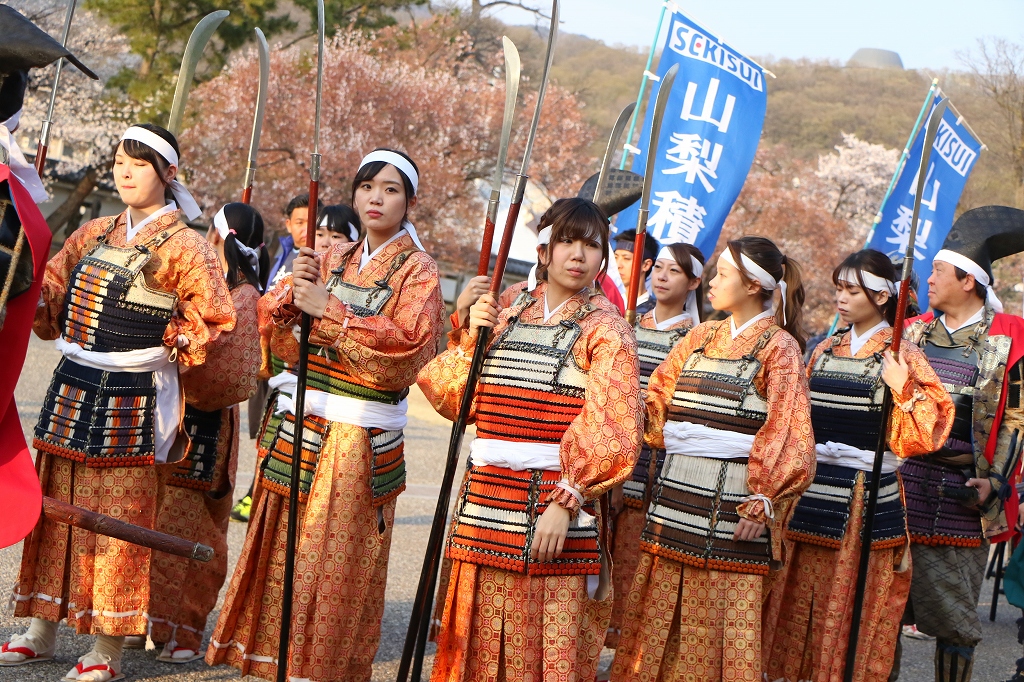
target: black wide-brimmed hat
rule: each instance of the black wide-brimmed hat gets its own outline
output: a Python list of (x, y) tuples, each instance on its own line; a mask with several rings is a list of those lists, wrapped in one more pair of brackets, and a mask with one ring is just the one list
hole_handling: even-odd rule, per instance
[(1003, 206), (990, 205), (972, 209), (962, 214), (955, 222), (945, 240), (942, 249), (958, 254), (970, 260), (987, 274), (991, 283), (992, 277), (992, 262), (1024, 251), (1024, 210)]
[[(609, 218), (613, 215), (627, 208), (640, 199), (643, 187), (643, 177), (630, 171), (609, 168), (606, 186), (599, 205)], [(594, 174), (584, 182), (577, 194), (578, 198), (593, 200), (597, 187), (599, 174)]]
[(63, 57), (90, 78), (98, 80), (98, 76), (81, 62), (74, 54), (12, 7), (0, 3), (0, 74), (43, 67)]

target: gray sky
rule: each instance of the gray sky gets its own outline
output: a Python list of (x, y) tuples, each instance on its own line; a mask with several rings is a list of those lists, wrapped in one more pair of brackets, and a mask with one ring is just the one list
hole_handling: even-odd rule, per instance
[[(907, 68), (936, 69), (961, 67), (955, 52), (975, 47), (978, 37), (997, 36), (1024, 43), (1024, 0), (860, 0), (840, 3), (833, 0), (675, 0), (678, 7), (718, 37), (749, 56), (802, 57), (846, 61), (858, 47), (874, 47), (898, 51)], [(649, 49), (662, 4), (659, 0), (562, 0), (562, 31), (586, 35), (606, 42), (642, 46), (645, 53)], [(494, 15), (512, 24), (533, 23), (533, 16), (516, 9), (503, 9)], [(530, 0), (536, 4), (549, 6), (550, 0)]]

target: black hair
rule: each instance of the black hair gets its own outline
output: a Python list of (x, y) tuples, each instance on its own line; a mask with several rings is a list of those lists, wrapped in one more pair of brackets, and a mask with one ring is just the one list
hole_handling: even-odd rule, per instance
[[(359, 168), (352, 182), (351, 189), (351, 204), (355, 207), (355, 194), (358, 187), (363, 183), (373, 179), (385, 166), (391, 165), (384, 161), (373, 161)], [(411, 180), (402, 170), (396, 167), (405, 189), (406, 203), (406, 216), (408, 211), (408, 202), (416, 193)], [(418, 166), (408, 154), (395, 149), (384, 147), (378, 147), (373, 151), (385, 151), (397, 154), (409, 162), (419, 176), (420, 171)]]
[[(563, 239), (580, 240), (593, 240), (601, 244), (603, 256), (600, 271), (604, 270), (609, 258), (610, 243), (609, 230), (609, 220), (602, 208), (593, 202), (582, 198), (566, 198), (555, 201), (541, 217), (537, 227), (539, 231), (551, 225), (552, 232), (549, 242), (544, 248), (549, 263), (553, 245)], [(538, 279), (546, 279), (548, 265), (540, 261), (537, 271)]]
[(342, 204), (324, 206), (318, 215), (316, 225), (318, 229), (323, 225), (325, 218), (327, 223), (325, 227), (331, 232), (343, 234), (353, 242), (358, 241), (360, 232), (360, 220), (355, 210), (350, 206)]
[[(832, 282), (838, 287), (840, 282), (839, 278), (844, 270), (849, 269), (854, 272), (859, 287), (866, 291), (875, 291), (864, 283), (861, 270), (895, 283), (897, 277), (895, 268), (891, 260), (885, 254), (873, 249), (863, 249), (848, 256), (835, 268), (832, 274)], [(872, 296), (867, 296), (873, 307), (890, 325), (894, 325), (898, 304), (898, 298), (889, 291), (889, 298), (882, 306), (878, 305)]]
[[(224, 254), (227, 265), (226, 280), (230, 290), (245, 281), (257, 288), (261, 292), (265, 290), (269, 271), (269, 258), (264, 243), (264, 224), (261, 214), (255, 209), (247, 204), (235, 202), (223, 206), (224, 215), (230, 231), (225, 240)], [(241, 252), (238, 246), (239, 242), (245, 246), (258, 251), (259, 274), (254, 270), (247, 256)]]
[[(692, 280), (696, 277), (691, 256), (701, 264), (702, 268), (705, 264), (705, 259), (701, 251), (692, 244), (682, 243), (674, 243), (664, 247), (671, 252), (675, 261), (683, 271), (687, 278)], [(696, 324), (703, 321), (704, 317), (703, 305), (705, 298), (705, 284), (703, 274), (700, 279), (700, 283), (695, 291), (699, 319), (691, 323)]]
[[(164, 196), (166, 202), (174, 199), (166, 178), (166, 174), (171, 165), (160, 153), (145, 143), (132, 139), (126, 139), (115, 144), (110, 163), (110, 169), (113, 173), (116, 153), (119, 146), (125, 154), (131, 158), (148, 162), (152, 165), (165, 189)], [(179, 145), (174, 135), (169, 131), (157, 125), (148, 123), (143, 123), (130, 126), (140, 128), (152, 132), (168, 142), (180, 159), (181, 154)]]
[[(309, 193), (297, 195), (292, 198), (287, 205), (284, 214), (285, 218), (290, 219), (293, 211), (302, 208), (308, 208), (309, 204)], [(318, 197), (318, 213), (323, 207), (323, 203)]]
[[(660, 243), (647, 231), (645, 235), (643, 250), (643, 260), (655, 260), (660, 249)], [(617, 243), (621, 241), (628, 242), (630, 245), (635, 244), (636, 234), (635, 228), (617, 233), (614, 240)], [(631, 246), (629, 250), (633, 250)]]
[[(774, 242), (764, 237), (756, 236), (746, 236), (739, 239), (729, 241), (727, 246), (736, 264), (742, 280), (746, 283), (760, 283), (757, 279), (751, 276), (743, 265), (742, 256), (746, 255), (778, 282), (785, 281), (787, 288), (785, 300), (785, 324), (779, 324), (796, 339), (802, 352), (806, 351), (806, 334), (802, 327), (802, 308), (805, 298), (805, 291), (802, 283), (801, 270), (797, 262), (781, 252)], [(759, 293), (763, 301), (767, 302), (772, 299), (774, 291), (762, 287)]]
[(23, 108), (24, 98), (28, 84), (28, 74), (26, 70), (19, 69), (5, 74), (0, 74), (0, 122), (7, 121)]
[[(983, 285), (975, 279), (975, 284), (974, 291), (975, 295), (983, 301), (987, 300), (987, 287)], [(954, 266), (956, 277), (958, 281), (963, 281), (969, 273), (958, 267)]]

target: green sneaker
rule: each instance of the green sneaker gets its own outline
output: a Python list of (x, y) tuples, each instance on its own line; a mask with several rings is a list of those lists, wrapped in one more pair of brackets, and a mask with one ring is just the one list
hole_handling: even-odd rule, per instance
[(248, 522), (250, 517), (252, 502), (252, 498), (250, 495), (246, 495), (238, 501), (231, 511), (230, 515), (231, 519), (242, 522)]

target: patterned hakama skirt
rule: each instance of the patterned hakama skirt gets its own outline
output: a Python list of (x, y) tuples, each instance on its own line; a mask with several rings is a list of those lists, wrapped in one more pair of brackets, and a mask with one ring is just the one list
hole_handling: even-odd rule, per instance
[[(396, 501), (394, 497), (376, 507), (372, 502), (371, 474), (374, 458), (368, 429), (332, 422), (323, 442), (306, 501), (299, 504), (298, 517), (301, 521), (297, 542), (290, 656), (287, 676), (312, 682), (369, 681), (380, 638), (388, 563)], [(228, 663), (244, 674), (272, 680), (276, 678), (288, 508), (288, 496), (264, 487), (261, 473), (249, 528), (205, 659), (211, 665)], [(379, 531), (378, 513), (384, 521), (384, 532)]]
[(156, 643), (175, 642), (178, 647), (199, 651), (209, 614), (215, 607), (220, 590), (227, 576), (228, 554), (228, 532), (239, 445), (239, 409), (237, 405), (219, 411), (219, 428), (210, 444), (217, 456), (207, 485), (182, 485), (181, 474), (186, 465), (176, 464), (157, 466), (164, 492), (156, 519), (156, 530), (212, 547), (215, 555), (210, 562), (201, 562), (160, 552), (154, 553), (151, 574), (150, 634)]
[[(765, 607), (763, 653), (765, 671), (769, 680), (787, 682), (801, 680), (827, 681), (843, 679), (860, 552), (863, 521), (863, 483), (859, 479), (853, 490), (849, 519), (838, 549), (802, 541), (797, 541), (786, 565), (773, 579), (773, 587)], [(867, 580), (858, 641), (856, 667), (852, 679), (862, 682), (886, 682), (892, 667), (899, 630), (911, 583), (910, 556), (905, 540), (894, 546), (872, 549), (869, 559)]]
[[(43, 516), (24, 543), (20, 573), (14, 592), (15, 616), (39, 618), (57, 623), (65, 617), (79, 634), (100, 634), (114, 636), (145, 634), (147, 626), (146, 614), (150, 607), (150, 585), (151, 549), (53, 521)], [(153, 529), (162, 488), (155, 466), (93, 467), (45, 452), (37, 452), (37, 464), (43, 495), (136, 525)]]

